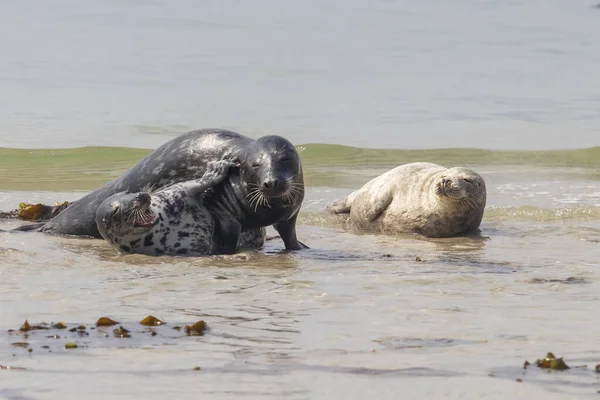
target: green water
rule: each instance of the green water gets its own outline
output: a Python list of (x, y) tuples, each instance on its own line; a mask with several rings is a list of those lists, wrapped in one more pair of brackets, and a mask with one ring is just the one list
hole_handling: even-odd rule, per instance
[[(318, 186), (353, 187), (374, 175), (368, 171), (388, 169), (404, 163), (420, 161), (434, 162), (449, 167), (459, 165), (513, 166), (562, 167), (586, 168), (588, 175), (600, 177), (600, 147), (571, 150), (527, 151), (510, 151), (475, 149), (439, 149), (421, 150), (375, 149), (361, 148), (338, 145), (316, 144), (298, 145), (305, 172), (306, 186)], [(118, 147), (82, 147), (69, 149), (20, 149), (0, 148), (0, 190), (45, 191), (73, 191), (94, 189), (113, 179), (132, 166), (153, 150)]]

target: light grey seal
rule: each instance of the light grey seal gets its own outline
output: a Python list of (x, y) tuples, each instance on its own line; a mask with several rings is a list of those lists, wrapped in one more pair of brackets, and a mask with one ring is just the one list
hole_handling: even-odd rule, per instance
[[(175, 184), (151, 193), (144, 192), (134, 193), (119, 193), (109, 197), (100, 205), (96, 213), (96, 221), (100, 234), (114, 247), (125, 253), (132, 253), (156, 256), (160, 255), (183, 256), (201, 256), (221, 253), (215, 236), (217, 224), (213, 216), (206, 208), (203, 201), (209, 190), (225, 179), (229, 169), (239, 167), (239, 164), (226, 160), (208, 163), (206, 173), (198, 180), (188, 181)], [(252, 230), (239, 234), (238, 249), (256, 249), (263, 246), (266, 231), (262, 228), (257, 231)]]
[(351, 224), (354, 228), (365, 231), (391, 234), (398, 233), (417, 233), (429, 237), (451, 237), (474, 231), (480, 226), (486, 202), (486, 187), (483, 178), (473, 170), (461, 167), (448, 168), (432, 163), (417, 162), (399, 166), (376, 177), (342, 200), (335, 203), (327, 209), (336, 214), (349, 213)]

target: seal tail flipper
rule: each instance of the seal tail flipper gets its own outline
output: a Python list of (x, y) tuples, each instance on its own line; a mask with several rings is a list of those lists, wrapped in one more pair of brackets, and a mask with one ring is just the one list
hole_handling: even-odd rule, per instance
[(334, 214), (346, 214), (351, 212), (351, 208), (354, 201), (359, 191), (354, 191), (348, 195), (345, 199), (336, 201), (330, 206), (326, 208), (326, 212), (327, 211)]
[(330, 206), (326, 208), (326, 212), (327, 211), (334, 214), (343, 214), (350, 213), (351, 207), (349, 201), (348, 203), (348, 198), (342, 200), (336, 201)]
[(339, 201), (335, 202), (330, 206), (326, 208), (326, 212), (327, 211), (334, 214), (339, 214), (350, 213), (350, 207), (346, 204), (345, 200), (341, 200), (343, 201)]
[(43, 222), (41, 223), (29, 224), (20, 226), (12, 229), (11, 228), (10, 232), (27, 232), (39, 230), (47, 223)]

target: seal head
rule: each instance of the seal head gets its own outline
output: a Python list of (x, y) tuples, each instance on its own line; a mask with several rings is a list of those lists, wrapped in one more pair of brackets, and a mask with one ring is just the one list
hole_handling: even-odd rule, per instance
[(98, 209), (96, 215), (97, 217), (96, 222), (101, 235), (110, 242), (116, 242), (121, 241), (129, 236), (135, 235), (139, 235), (150, 230), (158, 221), (158, 215), (152, 210), (151, 205), (152, 199), (149, 193), (136, 193), (132, 194), (120, 193), (112, 196), (101, 204)]
[(479, 174), (469, 169), (461, 167), (454, 167), (441, 174), (434, 186), (436, 194), (442, 202), (447, 201), (455, 203), (468, 209), (475, 209), (482, 201), (485, 205), (486, 197), (485, 183)]
[(264, 136), (255, 142), (255, 151), (250, 153), (248, 158), (243, 162), (244, 167), (240, 173), (246, 183), (244, 189), (247, 193), (246, 197), (251, 208), (258, 212), (259, 207), (278, 210), (293, 207), (302, 202), (304, 195), (303, 175), (299, 156), (292, 144), (284, 138), (277, 136)]
[(214, 194), (208, 195), (205, 201), (208, 208), (216, 214), (215, 218), (218, 222), (219, 235), (222, 239), (220, 245), (222, 254), (234, 252), (233, 246), (240, 229), (233, 221), (238, 221), (246, 230), (272, 225), (279, 232), (287, 250), (297, 250), (309, 248), (297, 239), (295, 226), (298, 213), (304, 198), (304, 184), (301, 160), (294, 146), (283, 137), (272, 135), (262, 137), (238, 151), (239, 168), (231, 171), (229, 177), (214, 189)]

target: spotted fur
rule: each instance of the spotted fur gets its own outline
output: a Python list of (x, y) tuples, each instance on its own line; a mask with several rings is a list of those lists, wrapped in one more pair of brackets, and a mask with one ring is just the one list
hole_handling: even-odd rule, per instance
[[(225, 178), (230, 164), (226, 160), (215, 163), (200, 180), (182, 182), (165, 188), (151, 194), (141, 192), (128, 194), (122, 193), (111, 196), (100, 205), (96, 215), (97, 225), (102, 236), (114, 247), (122, 252), (150, 255), (191, 256), (218, 254), (218, 247), (216, 239), (216, 231), (218, 222), (204, 205), (204, 198), (206, 190), (217, 184)], [(240, 249), (255, 249), (263, 246), (265, 238), (265, 228), (242, 231), (238, 245)]]

